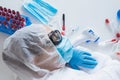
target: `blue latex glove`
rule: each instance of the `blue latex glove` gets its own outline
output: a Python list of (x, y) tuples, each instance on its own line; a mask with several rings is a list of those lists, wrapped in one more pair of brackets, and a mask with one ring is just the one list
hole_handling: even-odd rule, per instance
[(69, 63), (70, 67), (73, 67), (71, 68), (79, 70), (80, 69), (79, 66), (86, 68), (93, 68), (97, 65), (97, 61), (92, 57), (90, 53), (76, 49), (74, 47), (73, 52), (73, 54), (71, 59)]

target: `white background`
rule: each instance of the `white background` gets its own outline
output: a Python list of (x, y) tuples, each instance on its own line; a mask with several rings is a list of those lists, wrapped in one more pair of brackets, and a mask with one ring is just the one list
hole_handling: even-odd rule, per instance
[[(58, 9), (58, 11), (65, 13), (66, 17), (66, 27), (68, 28), (70, 26), (80, 26), (80, 28), (81, 30), (87, 27), (94, 29), (97, 34), (100, 35), (102, 41), (112, 38), (110, 31), (106, 28), (105, 21), (106, 18), (109, 18), (111, 21), (116, 22), (116, 14), (117, 12), (120, 8), (120, 0), (44, 0), (46, 1), (52, 5), (56, 8)], [(23, 9), (21, 9), (23, 2), (23, 0), (0, 0), (0, 6), (3, 6), (7, 8), (13, 9), (19, 11), (23, 14), (27, 14), (27, 16), (29, 16), (32, 20), (34, 24), (35, 20), (29, 14), (24, 12)], [(11, 75), (12, 73), (4, 64), (2, 61), (1, 56), (0, 59), (0, 80), (13, 80), (13, 75)], [(4, 40), (9, 36), (3, 33), (0, 33), (0, 53), (1, 55)]]

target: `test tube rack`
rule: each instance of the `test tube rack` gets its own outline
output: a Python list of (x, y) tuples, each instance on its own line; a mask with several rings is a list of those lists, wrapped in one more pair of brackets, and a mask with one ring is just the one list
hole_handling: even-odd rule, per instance
[(0, 6), (0, 32), (3, 32), (11, 35), (12, 34), (16, 31), (22, 28), (31, 24), (30, 19), (27, 19), (29, 18), (23, 15), (21, 15), (19, 11), (15, 11), (15, 10), (8, 9), (5, 7)]

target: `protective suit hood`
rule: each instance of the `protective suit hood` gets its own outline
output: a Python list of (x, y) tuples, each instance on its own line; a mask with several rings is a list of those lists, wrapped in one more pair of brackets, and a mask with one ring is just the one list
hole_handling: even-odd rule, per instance
[(65, 65), (65, 62), (59, 54), (52, 42), (50, 40), (47, 34), (48, 34), (46, 28), (42, 25), (32, 24), (32, 25), (21, 29), (17, 31), (11, 36), (6, 39), (4, 44), (3, 55), (3, 59), (8, 66), (13, 71), (23, 80), (46, 80), (44, 79), (46, 75), (49, 75), (49, 73), (62, 67)]

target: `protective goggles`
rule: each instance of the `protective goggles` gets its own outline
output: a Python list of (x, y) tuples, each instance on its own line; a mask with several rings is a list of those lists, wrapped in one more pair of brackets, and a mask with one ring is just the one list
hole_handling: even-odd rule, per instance
[(53, 43), (54, 45), (58, 45), (62, 40), (62, 36), (60, 32), (57, 30), (53, 30), (55, 31), (51, 31), (48, 35), (50, 39)]

